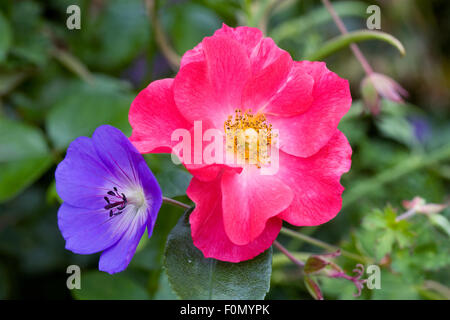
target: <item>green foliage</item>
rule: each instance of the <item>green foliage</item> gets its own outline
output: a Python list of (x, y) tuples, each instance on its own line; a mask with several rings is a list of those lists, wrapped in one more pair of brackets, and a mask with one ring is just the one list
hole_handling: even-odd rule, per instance
[[(375, 209), (364, 217), (361, 227), (354, 234), (352, 247), (358, 250), (360, 254), (374, 258), (377, 264), (381, 266), (381, 289), (364, 290), (363, 297), (375, 299), (411, 299), (428, 298), (432, 296), (431, 291), (423, 286), (425, 281), (431, 279), (439, 281), (438, 271), (447, 272), (450, 268), (450, 251), (448, 235), (434, 228), (428, 217), (420, 215), (413, 216), (408, 219), (397, 221), (398, 215), (390, 205), (382, 210)], [(352, 284), (344, 283), (340, 280), (322, 278), (321, 287), (325, 294), (331, 295), (340, 299), (346, 299), (350, 298)], [(437, 214), (446, 221), (445, 216)]]
[(149, 295), (143, 287), (136, 283), (136, 281), (125, 273), (111, 275), (98, 271), (90, 271), (81, 275), (82, 282), (81, 283), (81, 289), (73, 289), (72, 292), (75, 298), (82, 300), (100, 299), (105, 300), (145, 300), (149, 298)]
[(164, 25), (173, 37), (173, 44), (175, 49), (180, 55), (196, 46), (204, 37), (212, 35), (215, 31), (221, 27), (221, 20), (213, 11), (209, 10), (202, 6), (191, 3), (180, 3), (180, 4), (172, 6), (164, 17)]
[(48, 114), (46, 121), (46, 127), (53, 144), (59, 149), (65, 149), (76, 138), (80, 136), (91, 136), (95, 128), (103, 124), (110, 124), (120, 129), (126, 134), (130, 135), (130, 128), (127, 120), (129, 107), (132, 101), (133, 97), (123, 84), (113, 79), (100, 77), (92, 84), (81, 82), (70, 83), (64, 93), (57, 101)]
[(73, 33), (70, 36), (70, 43), (77, 55), (90, 66), (103, 70), (108, 71), (116, 70), (125, 66), (138, 54), (143, 53), (150, 40), (150, 24), (148, 19), (143, 1), (110, 0), (105, 8), (97, 13), (91, 9), (85, 8), (85, 18), (82, 23), (81, 34)]
[(269, 289), (271, 272), (272, 254), (272, 248), (251, 260), (238, 263), (223, 262), (210, 258), (205, 258), (202, 252), (193, 245), (188, 219), (191, 210), (187, 211), (169, 235), (165, 251), (165, 266), (171, 286), (181, 299), (248, 299), (255, 300), (264, 298)]
[(21, 62), (39, 67), (44, 67), (49, 61), (48, 50), (50, 44), (50, 40), (44, 31), (45, 27), (45, 22), (42, 16), (43, 8), (41, 4), (34, 1), (21, 1), (14, 4), (11, 11), (10, 16), (11, 27), (13, 31), (13, 37), (14, 41), (11, 50), (11, 54)]
[[(87, 1), (83, 0), (8, 0), (0, 2), (0, 299), (17, 298), (133, 299), (216, 298), (264, 298), (271, 285), (267, 298), (300, 299), (321, 298), (330, 299), (354, 299), (355, 287), (350, 281), (317, 276), (313, 271), (321, 268), (310, 257), (322, 252), (320, 248), (280, 235), (280, 240), (301, 261), (307, 261), (306, 276), (285, 256), (277, 252), (273, 257), (273, 274), (271, 249), (250, 262), (231, 264), (207, 259), (193, 246), (188, 223), (179, 208), (162, 205), (152, 237), (143, 237), (126, 272), (112, 276), (98, 272), (98, 255), (76, 255), (64, 249), (64, 243), (57, 225), (57, 212), (60, 201), (55, 189), (54, 174), (56, 166), (64, 157), (67, 146), (78, 136), (90, 136), (97, 126), (108, 123), (131, 135), (131, 129), (127, 121), (130, 104), (137, 93), (154, 80), (174, 76), (156, 42), (154, 28), (142, 0)], [(360, 299), (443, 299), (450, 288), (450, 209), (438, 214), (416, 215), (404, 221), (396, 221), (403, 200), (419, 195), (430, 202), (445, 203), (450, 193), (450, 132), (448, 106), (449, 96), (445, 75), (449, 62), (445, 24), (436, 24), (443, 12), (432, 2), (382, 3), (382, 28), (400, 39), (407, 49), (407, 55), (402, 59), (395, 50), (380, 41), (369, 41), (358, 44), (375, 71), (387, 74), (407, 88), (411, 96), (404, 105), (382, 99), (380, 114), (374, 117), (362, 104), (359, 88), (363, 75), (361, 67), (348, 49), (341, 49), (326, 59), (327, 67), (349, 81), (353, 99), (352, 108), (339, 124), (353, 148), (351, 171), (343, 176), (343, 208), (335, 219), (319, 227), (304, 227), (300, 231), (381, 266), (382, 290), (364, 290)], [(158, 13), (169, 42), (180, 55), (214, 32), (224, 22), (231, 26), (246, 25), (265, 27), (265, 33), (297, 60), (322, 53), (331, 45), (327, 41), (340, 35), (331, 17), (319, 1), (285, 1), (274, 6), (272, 1), (252, 1), (249, 7), (239, 0), (192, 0), (188, 1), (158, 1)], [(175, 166), (168, 155), (145, 155), (145, 159), (159, 181), (164, 195), (189, 203), (185, 193), (192, 176), (180, 166)], [(350, 31), (366, 28), (368, 1), (333, 1), (333, 6)], [(67, 291), (65, 268), (73, 263), (82, 268), (82, 290)], [(81, 6), (81, 30), (66, 29), (67, 6), (72, 4)], [(359, 261), (341, 255), (336, 261), (349, 274)]]
[(385, 255), (393, 251), (394, 245), (403, 248), (411, 244), (414, 236), (409, 222), (405, 220), (396, 221), (397, 215), (393, 207), (387, 206), (384, 211), (380, 210), (375, 210), (363, 220), (363, 232), (367, 232), (359, 236), (358, 238), (366, 240), (369, 244), (363, 245), (366, 250), (371, 256), (375, 257), (377, 261), (381, 260)]
[(0, 13), (0, 63), (5, 60), (6, 55), (10, 47), (11, 43), (11, 29), (8, 22), (1, 12)]
[(52, 164), (52, 158), (44, 137), (38, 129), (0, 117), (0, 143), (1, 147), (0, 152), (0, 203), (9, 200), (40, 177)]

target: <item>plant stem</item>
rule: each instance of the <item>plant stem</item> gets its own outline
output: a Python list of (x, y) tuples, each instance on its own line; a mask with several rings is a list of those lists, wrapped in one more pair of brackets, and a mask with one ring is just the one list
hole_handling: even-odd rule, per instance
[(292, 261), (293, 263), (302, 268), (305, 266), (305, 263), (299, 260), (294, 256), (283, 246), (276, 240), (273, 243), (274, 246), (278, 249)]
[(431, 280), (425, 280), (423, 286), (426, 290), (427, 289), (433, 290), (441, 295), (447, 299), (450, 299), (450, 288), (438, 282)]
[(402, 220), (407, 219), (412, 216), (416, 214), (416, 208), (412, 208), (410, 209), (396, 218), (396, 222), (398, 222)]
[(301, 240), (309, 243), (316, 246), (324, 249), (328, 251), (335, 251), (340, 250), (341, 254), (346, 257), (357, 261), (369, 264), (373, 263), (373, 259), (366, 257), (361, 256), (344, 250), (338, 247), (308, 236), (284, 227), (281, 229), (281, 233)]
[(405, 54), (405, 50), (403, 46), (400, 41), (391, 35), (383, 32), (377, 31), (358, 30), (341, 35), (334, 38), (328, 41), (318, 50), (311, 55), (305, 58), (311, 61), (322, 60), (337, 51), (347, 46), (351, 46), (353, 43), (362, 41), (375, 39), (380, 40), (387, 42), (397, 48), (399, 52), (403, 55)]
[(84, 64), (77, 58), (71, 54), (67, 51), (60, 49), (55, 46), (55, 47), (50, 50), (51, 55), (63, 65), (68, 69), (78, 75), (82, 79), (89, 84), (93, 84), (94, 80), (93, 76)]
[(147, 10), (152, 22), (155, 35), (156, 41), (161, 50), (162, 53), (165, 57), (171, 66), (174, 71), (177, 71), (180, 65), (181, 58), (175, 51), (171, 46), (163, 30), (157, 13), (156, 6), (156, 0), (146, 0)]
[[(360, 63), (363, 68), (365, 72), (368, 76), (372, 74), (373, 73), (373, 69), (372, 68), (364, 56), (359, 48), (356, 44), (352, 43), (350, 47), (353, 53)], [(322, 0), (322, 2), (326, 8), (329, 12), (338, 28), (343, 35), (347, 34), (348, 32), (343, 22), (338, 15), (329, 1), (330, 0)]]
[(162, 197), (163, 201), (163, 203), (166, 203), (175, 206), (185, 209), (189, 209), (191, 206), (189, 205), (178, 201), (167, 197)]
[(261, 11), (258, 15), (256, 21), (257, 26), (265, 35), (267, 32), (267, 28), (271, 15), (275, 8), (281, 4), (286, 0), (266, 0), (265, 3), (261, 4), (262, 8), (259, 10)]

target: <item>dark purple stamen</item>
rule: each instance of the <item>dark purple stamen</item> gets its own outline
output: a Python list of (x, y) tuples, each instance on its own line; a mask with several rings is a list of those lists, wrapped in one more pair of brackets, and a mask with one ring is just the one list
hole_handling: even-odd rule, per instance
[(119, 193), (117, 188), (113, 186), (113, 191), (108, 191), (107, 194), (121, 200), (122, 201), (118, 201), (112, 202), (106, 195), (104, 198), (107, 203), (107, 204), (104, 208), (104, 209), (109, 210), (109, 216), (111, 217), (122, 214), (127, 204), (127, 199), (124, 193)]

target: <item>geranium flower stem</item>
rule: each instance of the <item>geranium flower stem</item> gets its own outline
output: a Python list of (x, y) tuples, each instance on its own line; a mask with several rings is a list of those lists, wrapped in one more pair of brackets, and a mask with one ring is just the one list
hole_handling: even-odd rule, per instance
[(278, 249), (292, 261), (293, 263), (302, 268), (304, 267), (305, 263), (299, 260), (295, 257), (283, 246), (277, 241), (275, 240), (273, 244), (277, 249)]
[(189, 205), (178, 201), (167, 197), (163, 197), (163, 203), (166, 203), (175, 206), (185, 209), (188, 209), (192, 206)]
[(362, 256), (343, 250), (336, 246), (331, 245), (322, 241), (292, 230), (287, 228), (282, 227), (281, 232), (282, 233), (289, 236), (309, 243), (313, 245), (324, 249), (330, 252), (340, 250), (341, 254), (346, 257), (350, 259), (365, 263), (370, 264), (374, 262), (371, 258)]

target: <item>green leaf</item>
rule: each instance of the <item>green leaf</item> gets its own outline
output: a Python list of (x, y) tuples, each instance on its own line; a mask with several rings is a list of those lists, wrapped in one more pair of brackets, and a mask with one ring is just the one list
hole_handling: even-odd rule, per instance
[[(418, 292), (414, 283), (407, 281), (400, 275), (395, 275), (387, 271), (382, 270), (381, 275), (381, 289), (377, 290), (372, 290), (372, 300), (414, 300), (420, 298)], [(401, 290), (398, 289), (401, 288)]]
[(43, 9), (42, 4), (35, 1), (18, 1), (12, 8), (10, 20), (14, 38), (14, 42), (11, 48), (11, 54), (37, 66), (44, 67), (48, 61), (48, 50), (52, 45), (47, 33), (44, 31), (45, 27), (45, 21), (42, 16)]
[(81, 289), (73, 289), (71, 292), (76, 299), (83, 300), (144, 300), (149, 299), (149, 296), (144, 288), (137, 284), (134, 279), (124, 272), (112, 275), (98, 271), (91, 271), (85, 272), (81, 271)]
[(178, 299), (178, 298), (170, 286), (168, 278), (166, 272), (162, 272), (159, 280), (158, 287), (158, 288), (153, 298), (155, 300), (174, 300)]
[[(124, 67), (134, 59), (139, 54), (145, 51), (147, 44), (149, 43), (151, 30), (148, 16), (147, 15), (144, 1), (114, 0), (110, 0), (105, 2), (97, 16), (92, 16), (82, 21), (81, 34), (76, 32), (69, 34), (69, 39), (74, 49), (75, 55), (88, 64), (92, 68), (104, 70), (116, 70)], [(86, 15), (89, 16), (89, 10), (86, 10)]]
[(0, 203), (9, 200), (40, 177), (52, 164), (52, 157), (47, 145), (44, 137), (38, 129), (3, 118), (0, 119)]
[(450, 237), (450, 223), (448, 219), (444, 216), (442, 214), (434, 213), (435, 214), (431, 214), (427, 215), (427, 216), (432, 223), (440, 228)]
[(375, 257), (377, 260), (381, 260), (385, 255), (391, 252), (395, 241), (395, 236), (393, 232), (389, 230), (386, 230), (384, 234), (383, 234), (378, 238), (377, 239), (375, 243)]
[(191, 3), (179, 3), (181, 4), (171, 6), (169, 11), (163, 20), (165, 28), (164, 29), (171, 35), (171, 39), (178, 54), (183, 54), (197, 45), (205, 36), (211, 36), (214, 32), (221, 27), (221, 19), (211, 10), (209, 10), (202, 6)]
[(184, 215), (169, 235), (165, 251), (165, 266), (170, 283), (173, 289), (181, 299), (250, 299), (255, 300), (264, 298), (270, 287), (272, 252), (271, 248), (255, 258), (251, 260), (238, 263), (223, 262), (210, 258), (205, 258), (202, 252), (194, 246), (191, 236), (191, 231), (188, 220), (191, 208)]
[(118, 128), (128, 135), (131, 131), (127, 120), (129, 107), (134, 96), (119, 85), (121, 84), (106, 78), (97, 78), (94, 84), (81, 83), (68, 89), (69, 92), (56, 102), (49, 113), (46, 119), (46, 126), (50, 137), (55, 146), (59, 149), (64, 149), (76, 138), (80, 136), (90, 136), (97, 127), (104, 124), (109, 124)]
[(0, 62), (3, 62), (5, 59), (8, 51), (10, 47), (12, 38), (11, 29), (8, 21), (2, 13), (0, 11)]
[(170, 154), (145, 154), (144, 158), (156, 177), (162, 190), (163, 195), (170, 198), (186, 195), (186, 190), (191, 180), (192, 176), (190, 173), (181, 166), (174, 163)]
[(56, 182), (54, 179), (48, 187), (46, 193), (46, 200), (47, 204), (53, 204), (51, 203), (62, 204), (63, 202), (63, 201), (59, 196), (56, 189)]
[(171, 170), (163, 171), (155, 175), (161, 187), (164, 196), (171, 198), (178, 196), (184, 195), (186, 194), (186, 190), (190, 182), (192, 175), (188, 172), (182, 169), (178, 168), (174, 168)]
[(326, 42), (321, 48), (313, 54), (307, 57), (306, 60), (316, 61), (317, 60), (322, 60), (327, 57), (343, 48), (349, 46), (350, 44), (368, 40), (380, 40), (388, 43), (397, 48), (399, 52), (403, 55), (405, 54), (405, 50), (401, 42), (397, 39), (391, 35), (387, 33), (379, 31), (360, 30), (347, 33), (339, 36)]
[(418, 144), (417, 138), (415, 137), (413, 125), (406, 118), (402, 116), (383, 115), (377, 119), (376, 124), (378, 128), (382, 134), (409, 147), (413, 147)]
[(19, 84), (24, 80), (26, 76), (26, 72), (19, 72), (13, 71), (15, 72), (2, 72), (2, 74), (0, 74), (0, 97), (10, 92), (11, 91)]

